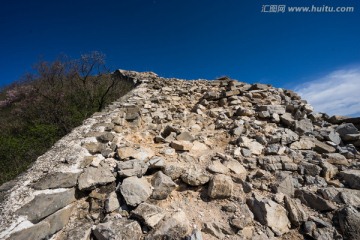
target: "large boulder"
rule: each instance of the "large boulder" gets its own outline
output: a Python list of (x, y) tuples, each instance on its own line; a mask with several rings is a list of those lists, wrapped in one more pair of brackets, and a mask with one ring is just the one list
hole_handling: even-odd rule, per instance
[(359, 130), (355, 127), (353, 123), (344, 123), (340, 125), (336, 128), (336, 131), (340, 134), (341, 138), (343, 138), (348, 134), (358, 134), (359, 132)]
[(144, 177), (140, 178), (133, 176), (134, 177), (125, 178), (120, 187), (120, 191), (125, 200), (127, 204), (134, 207), (145, 201), (151, 196), (152, 192), (152, 188), (150, 183)]

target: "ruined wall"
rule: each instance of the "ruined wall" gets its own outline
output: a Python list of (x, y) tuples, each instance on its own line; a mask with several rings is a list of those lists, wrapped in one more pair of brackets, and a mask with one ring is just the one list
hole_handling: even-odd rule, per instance
[(137, 83), (133, 91), (106, 108), (103, 112), (97, 113), (55, 144), (53, 148), (39, 158), (31, 168), (15, 180), (0, 187), (2, 201), (0, 205), (0, 239), (161, 239), (264, 239), (276, 237), (291, 239), (302, 239), (306, 236), (325, 239), (360, 239), (360, 214), (357, 209), (360, 205), (360, 180), (359, 159), (360, 136), (359, 131), (353, 124), (337, 118), (313, 112), (313, 108), (292, 91), (274, 88), (263, 84), (248, 84), (225, 78), (213, 81), (200, 80), (192, 81), (159, 78), (155, 73), (140, 73), (120, 70), (114, 73)]

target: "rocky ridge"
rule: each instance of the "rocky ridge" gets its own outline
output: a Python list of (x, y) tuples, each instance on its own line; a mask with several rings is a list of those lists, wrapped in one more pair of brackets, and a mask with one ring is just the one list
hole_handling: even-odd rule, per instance
[(151, 72), (142, 73), (119, 70), (114, 73), (137, 84), (135, 89), (101, 112), (94, 115), (58, 142), (27, 171), (15, 180), (0, 186), (0, 239), (97, 239), (192, 239), (360, 239), (360, 181), (359, 154), (360, 140), (359, 121), (314, 112), (312, 107), (294, 92), (262, 84), (248, 84), (225, 78), (210, 81), (204, 80), (191, 81), (162, 78)]

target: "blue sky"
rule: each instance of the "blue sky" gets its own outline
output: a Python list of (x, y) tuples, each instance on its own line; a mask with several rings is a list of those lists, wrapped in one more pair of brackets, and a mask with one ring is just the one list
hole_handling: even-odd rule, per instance
[[(224, 75), (246, 82), (260, 82), (273, 84), (277, 87), (296, 89), (313, 102), (331, 102), (334, 93), (326, 96), (321, 100), (313, 100), (314, 95), (306, 94), (319, 82), (326, 82), (329, 77), (337, 76), (335, 83), (348, 82), (346, 71), (359, 73), (360, 65), (360, 2), (356, 0), (198, 0), (158, 0), (78, 1), (50, 1), (38, 0), (30, 1), (6, 0), (1, 2), (0, 13), (0, 85), (6, 84), (19, 78), (26, 72), (40, 59), (52, 60), (61, 53), (76, 58), (81, 54), (96, 50), (104, 53), (107, 57), (107, 63), (113, 70), (119, 68), (140, 71), (153, 71), (162, 76), (190, 79), (206, 78), (211, 79)], [(261, 13), (262, 5), (280, 5), (305, 7), (314, 6), (354, 7), (355, 11), (351, 13)], [(351, 86), (360, 89), (360, 74), (351, 76)], [(315, 110), (325, 110), (331, 114), (338, 113), (336, 109), (322, 106), (316, 103)], [(351, 105), (353, 110), (340, 113), (350, 115), (360, 115), (360, 106)], [(358, 102), (360, 97), (352, 96)], [(345, 88), (344, 96), (348, 95)]]

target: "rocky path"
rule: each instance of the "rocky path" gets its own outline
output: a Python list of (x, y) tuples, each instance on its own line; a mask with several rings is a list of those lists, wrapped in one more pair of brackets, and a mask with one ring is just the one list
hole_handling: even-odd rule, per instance
[(140, 73), (120, 70), (115, 73), (138, 82), (137, 88), (102, 112), (97, 113), (57, 143), (26, 172), (15, 180), (0, 187), (2, 202), (0, 206), (0, 239), (94, 239), (98, 240), (123, 239), (292, 239), (360, 239), (360, 174), (359, 161), (360, 133), (356, 126), (350, 121), (313, 112), (313, 108), (292, 91), (274, 88), (263, 84), (248, 84), (225, 78), (212, 81), (201, 80), (191, 81), (159, 78), (155, 73)]

